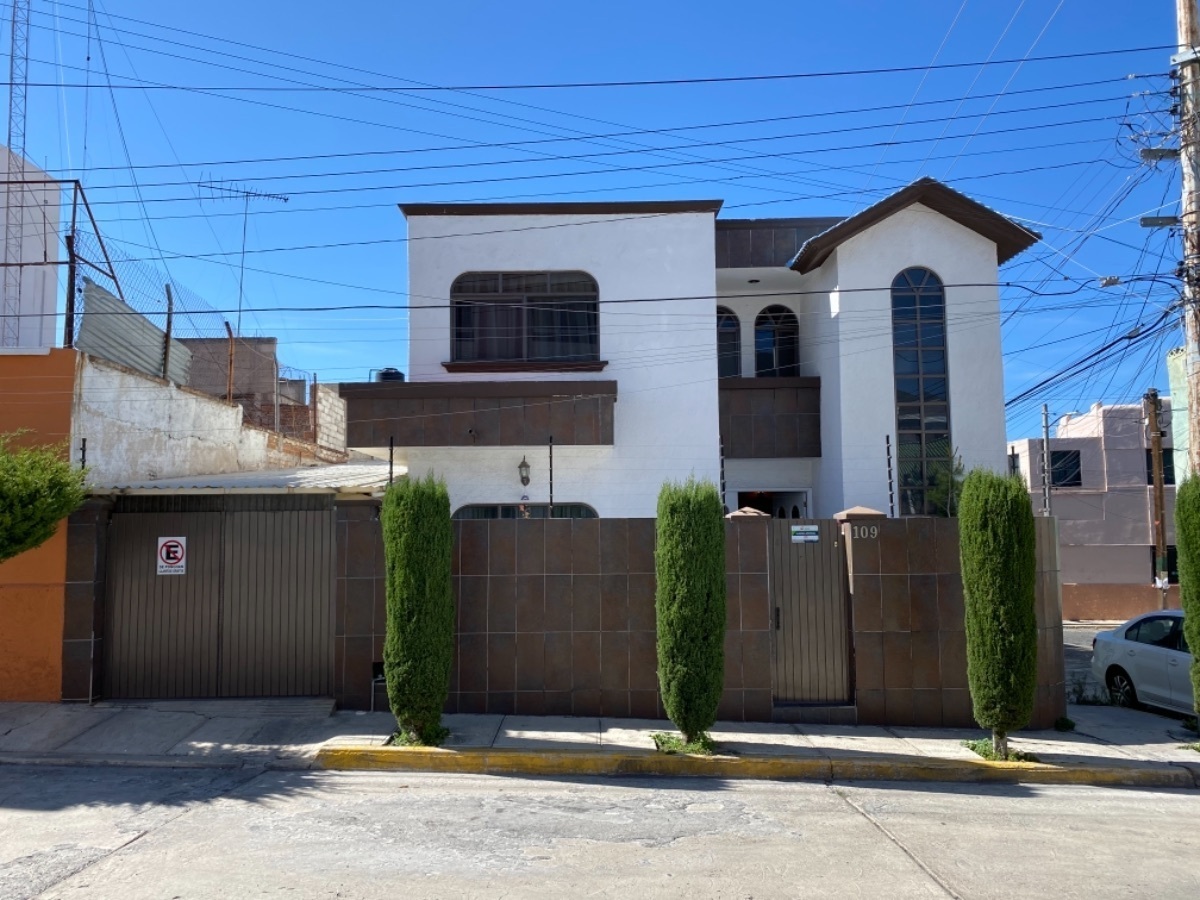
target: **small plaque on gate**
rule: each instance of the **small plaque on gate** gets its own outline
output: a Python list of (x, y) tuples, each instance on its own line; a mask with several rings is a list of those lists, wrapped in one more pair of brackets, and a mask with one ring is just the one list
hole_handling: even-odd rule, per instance
[(186, 537), (159, 537), (157, 549), (157, 575), (181, 575), (186, 574)]
[(819, 542), (819, 526), (815, 525), (790, 525), (791, 543), (815, 543)]

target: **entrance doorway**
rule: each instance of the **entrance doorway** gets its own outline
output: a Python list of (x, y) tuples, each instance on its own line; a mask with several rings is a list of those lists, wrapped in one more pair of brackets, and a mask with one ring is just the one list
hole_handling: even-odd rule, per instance
[(777, 519), (805, 519), (809, 517), (809, 490), (802, 490), (756, 491), (739, 491), (737, 495), (737, 509), (748, 507), (757, 510)]

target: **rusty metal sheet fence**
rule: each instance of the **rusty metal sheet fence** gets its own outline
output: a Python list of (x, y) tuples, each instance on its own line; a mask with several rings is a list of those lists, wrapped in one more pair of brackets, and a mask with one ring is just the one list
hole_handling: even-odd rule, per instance
[(831, 520), (772, 520), (768, 530), (768, 569), (773, 620), (773, 658), (775, 699), (780, 702), (835, 705), (852, 703), (850, 618), (845, 555), (838, 524)]

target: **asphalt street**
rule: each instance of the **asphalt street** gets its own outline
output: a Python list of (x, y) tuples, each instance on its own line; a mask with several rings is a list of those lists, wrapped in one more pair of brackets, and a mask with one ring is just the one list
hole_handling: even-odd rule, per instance
[(1092, 788), (892, 784), (852, 787), (803, 783), (641, 779), (579, 780), (255, 770), (201, 770), (0, 766), (0, 898), (223, 898), (282, 894), (297, 897), (482, 897), (599, 896), (751, 898), (784, 897), (1087, 897), (1195, 897), (1200, 883), (1195, 861), (1200, 858), (1200, 794), (1187, 792)]

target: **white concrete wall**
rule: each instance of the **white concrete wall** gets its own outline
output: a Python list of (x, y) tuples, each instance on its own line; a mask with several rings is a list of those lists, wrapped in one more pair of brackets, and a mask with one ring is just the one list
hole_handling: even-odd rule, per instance
[[(15, 196), (23, 207), (23, 232), (21, 262), (50, 263), (21, 268), (19, 314), (14, 321), (17, 333), (17, 348), (53, 347), (59, 345), (57, 310), (59, 266), (55, 265), (60, 255), (58, 234), (62, 200), (61, 186), (57, 183), (26, 186)], [(0, 152), (1, 180), (23, 177), (31, 181), (48, 178), (48, 174), (28, 161), (23, 162), (3, 147)], [(0, 184), (0, 261), (3, 261), (7, 216), (7, 187)], [(4, 271), (0, 271), (0, 290), (4, 290), (7, 284)], [(0, 305), (0, 317), (6, 307)]]
[(148, 480), (202, 474), (217, 474), (291, 467), (314, 462), (300, 443), (280, 439), (265, 430), (244, 426), (240, 407), (80, 354), (71, 432), (72, 457), (78, 459), (82, 439), (87, 438), (87, 460), (90, 484), (107, 487)]
[[(430, 303), (438, 308), (412, 310), (410, 320), (409, 375), (411, 381), (617, 380), (618, 396), (614, 411), (614, 446), (610, 448), (555, 448), (556, 502), (588, 502), (604, 517), (653, 517), (662, 481), (695, 476), (719, 482), (719, 448), (716, 373), (714, 215), (702, 213), (653, 215), (418, 216), (409, 220), (409, 289), (415, 303)], [(451, 357), (449, 292), (454, 279), (465, 272), (582, 270), (594, 277), (600, 290), (600, 355), (609, 365), (597, 373), (447, 373), (441, 364)], [(510, 502), (521, 448), (447, 450), (409, 450), (409, 469), (418, 475), (430, 468), (446, 476), (454, 502)], [(616, 300), (649, 300), (657, 302), (607, 303)]]

